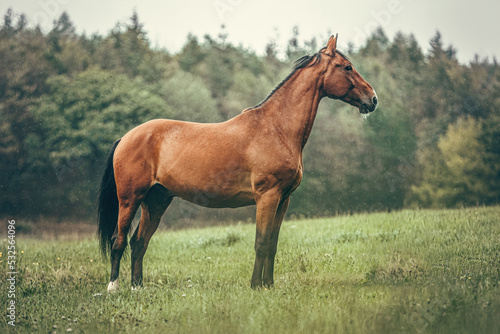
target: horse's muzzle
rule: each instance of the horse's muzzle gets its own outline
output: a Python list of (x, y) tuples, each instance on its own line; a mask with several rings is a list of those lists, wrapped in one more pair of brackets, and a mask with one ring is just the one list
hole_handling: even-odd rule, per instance
[(378, 103), (378, 98), (376, 94), (367, 102), (364, 102), (359, 108), (360, 113), (365, 114), (371, 113), (371, 112), (375, 111), (376, 108)]

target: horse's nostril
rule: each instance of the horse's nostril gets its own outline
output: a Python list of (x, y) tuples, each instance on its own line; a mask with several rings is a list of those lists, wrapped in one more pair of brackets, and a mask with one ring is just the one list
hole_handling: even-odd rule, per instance
[(373, 98), (373, 104), (376, 105), (378, 104), (378, 99), (375, 95)]

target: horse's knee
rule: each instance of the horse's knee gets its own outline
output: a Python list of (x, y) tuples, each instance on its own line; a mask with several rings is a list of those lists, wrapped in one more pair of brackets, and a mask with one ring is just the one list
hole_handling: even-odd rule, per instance
[(261, 242), (256, 242), (255, 249), (256, 256), (261, 257), (268, 257), (271, 252), (272, 254), (273, 249), (272, 245), (268, 242), (263, 241)]
[(272, 240), (274, 239), (261, 237), (256, 239), (255, 246), (255, 250), (257, 255), (268, 256), (273, 256), (276, 254), (277, 250), (277, 240)]

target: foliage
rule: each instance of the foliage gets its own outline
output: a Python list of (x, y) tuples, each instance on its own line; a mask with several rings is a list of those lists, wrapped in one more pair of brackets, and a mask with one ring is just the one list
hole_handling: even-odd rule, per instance
[[(207, 35), (202, 39), (189, 35), (183, 48), (176, 54), (153, 48), (137, 14), (133, 13), (128, 23), (120, 23), (107, 35), (78, 35), (69, 16), (64, 12), (47, 34), (30, 25), (25, 16), (15, 14), (9, 9), (0, 28), (0, 167), (0, 215), (21, 213), (34, 218), (41, 216), (87, 218), (93, 211), (96, 190), (106, 152), (112, 143), (133, 127), (153, 118), (169, 118), (200, 122), (216, 122), (223, 121), (260, 102), (291, 71), (291, 62), (306, 53), (317, 51), (323, 44), (314, 38), (301, 42), (299, 28), (295, 27), (287, 45), (282, 47), (270, 40), (265, 55), (227, 43), (224, 33), (215, 39)], [(439, 207), (498, 203), (500, 184), (499, 149), (500, 71), (497, 61), (476, 57), (468, 64), (458, 63), (454, 46), (446, 46), (439, 31), (432, 39), (427, 54), (413, 36), (397, 33), (391, 40), (380, 27), (359, 50), (350, 49), (349, 55), (358, 71), (376, 88), (380, 103), (378, 110), (366, 121), (362, 122), (354, 108), (326, 99), (321, 103), (315, 126), (304, 154), (305, 171), (302, 186), (294, 193), (289, 211), (296, 216), (321, 216), (344, 212), (402, 209), (406, 206)], [(239, 211), (221, 211), (217, 219), (241, 219)], [(195, 219), (207, 214), (205, 210), (191, 210), (190, 218)]]
[(123, 75), (117, 75), (97, 69), (93, 68), (78, 74), (72, 80), (65, 76), (57, 76), (49, 79), (50, 93), (41, 98), (38, 105), (34, 109), (34, 113), (40, 121), (46, 135), (43, 140), (36, 140), (43, 143), (51, 158), (56, 160), (78, 158), (95, 154), (99, 155), (105, 153), (109, 148), (109, 142), (114, 141), (133, 127), (154, 118), (168, 118), (174, 116), (166, 102), (158, 96), (154, 94), (139, 77), (132, 81)]
[(449, 126), (446, 134), (439, 139), (436, 150), (431, 153), (423, 171), (423, 181), (421, 185), (413, 189), (415, 197), (427, 206), (445, 207), (496, 203), (499, 198), (498, 174), (500, 169), (500, 160), (497, 154), (489, 152), (493, 147), (488, 146), (488, 142), (498, 142), (499, 136), (499, 130), (487, 134), (487, 130), (483, 130), (483, 122), (472, 119), (461, 119)]
[[(203, 333), (420, 333), (499, 333), (500, 289), (499, 207), (440, 211), (403, 211), (395, 213), (366, 214), (322, 219), (285, 222), (282, 228), (275, 268), (275, 285), (272, 289), (255, 291), (249, 288), (253, 259), (254, 226), (250, 225), (158, 232), (152, 239), (144, 262), (145, 288), (131, 293), (129, 284), (130, 266), (129, 261), (122, 262), (119, 292), (110, 295), (105, 292), (110, 268), (108, 261), (100, 261), (97, 239), (64, 240), (61, 234), (58, 241), (47, 241), (17, 237), (16, 314), (16, 333), (51, 332), (71, 332), (120, 333), (144, 332)], [(8, 291), (7, 273), (4, 269), (0, 274), (0, 290)], [(0, 240), (1, 260), (6, 261), (8, 243)], [(8, 305), (7, 293), (1, 293), (0, 304)], [(7, 332), (7, 324), (5, 319), (0, 325), (0, 331)]]
[[(211, 98), (211, 92), (200, 77), (193, 75), (188, 72), (181, 71), (177, 71), (174, 75), (160, 82), (158, 89), (158, 94), (165, 102), (168, 107), (175, 114), (175, 118), (180, 120), (196, 122), (218, 122), (223, 120), (222, 116), (218, 113), (215, 100)], [(168, 118), (168, 115), (165, 115), (161, 118)]]

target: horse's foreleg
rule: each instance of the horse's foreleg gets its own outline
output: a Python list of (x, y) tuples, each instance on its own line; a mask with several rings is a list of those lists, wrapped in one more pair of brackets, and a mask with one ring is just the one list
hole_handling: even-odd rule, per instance
[(263, 286), (272, 286), (274, 283), (273, 275), (274, 269), (274, 262), (277, 249), (278, 240), (280, 228), (287, 209), (289, 202), (289, 197), (280, 203), (277, 210), (271, 232), (269, 250), (264, 262), (263, 273)]
[(116, 229), (112, 238), (111, 259), (111, 276), (107, 291), (112, 292), (118, 289), (118, 282), (120, 262), (124, 251), (127, 245), (127, 237), (130, 227), (132, 221), (139, 205), (137, 202), (131, 205), (127, 203), (120, 203), (118, 221)]
[[(276, 245), (273, 246), (273, 231), (275, 231), (275, 219), (280, 200), (280, 194), (273, 192), (268, 192), (260, 197), (257, 203), (255, 249), (256, 255), (254, 269), (251, 281), (251, 287), (256, 288), (262, 286), (263, 283), (267, 285), (270, 283), (267, 276), (265, 282), (263, 282), (262, 272), (265, 264), (272, 257), (273, 261), (275, 253), (270, 257)], [(269, 277), (269, 269), (271, 270), (270, 276), (272, 282), (272, 266), (266, 271)]]
[(130, 240), (131, 250), (131, 281), (132, 287), (138, 286), (142, 286), (143, 274), (143, 259), (147, 249), (150, 239), (155, 232), (159, 224), (161, 218), (166, 209), (172, 201), (173, 197), (169, 195), (167, 190), (161, 186), (158, 185), (151, 188), (148, 193), (142, 204), (142, 210), (141, 219), (139, 224)]

